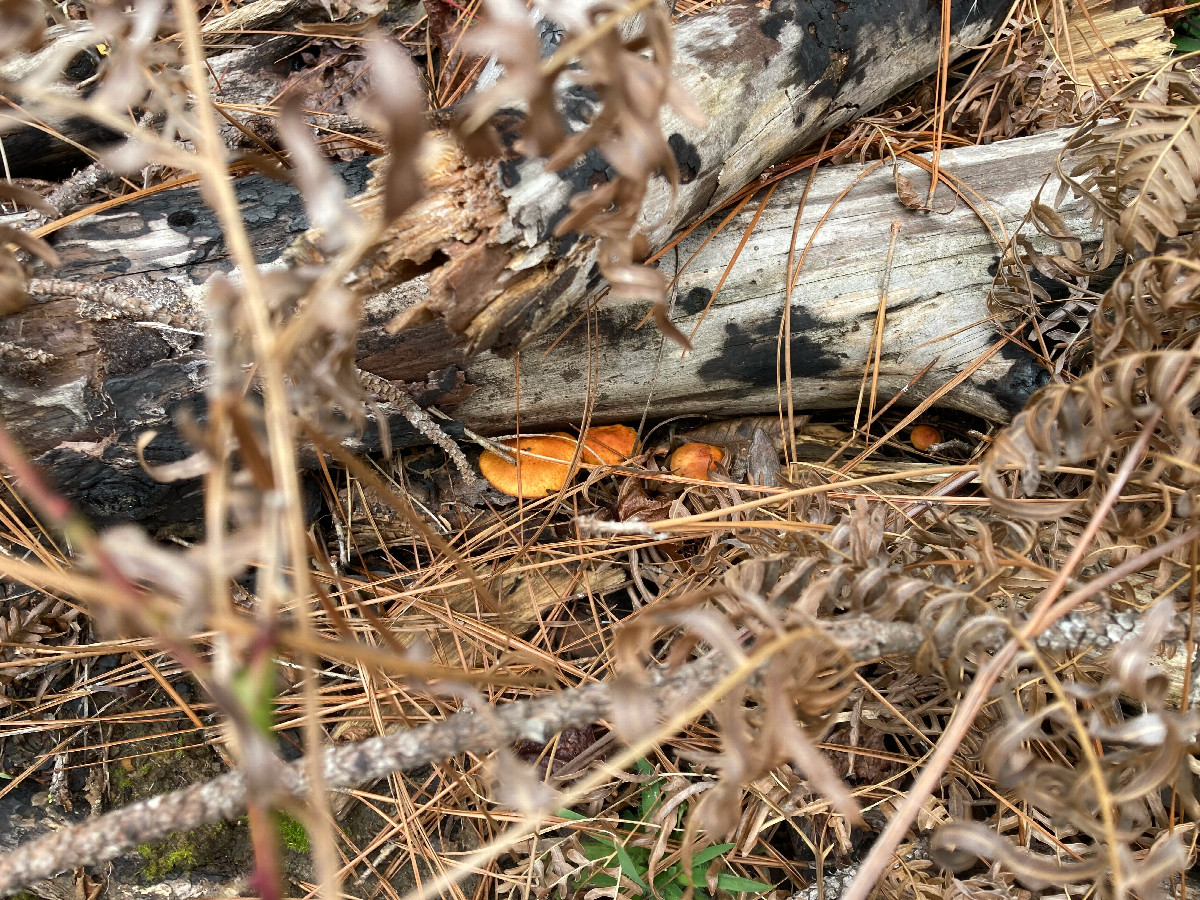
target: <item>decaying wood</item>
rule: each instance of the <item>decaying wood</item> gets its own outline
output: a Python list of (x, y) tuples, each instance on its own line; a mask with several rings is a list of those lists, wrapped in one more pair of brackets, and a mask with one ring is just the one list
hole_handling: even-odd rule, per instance
[[(970, 375), (941, 399), (940, 404), (1002, 422), (1018, 410), (1046, 378), (1028, 351), (1006, 343), (989, 315), (987, 299), (999, 253), (998, 237), (1011, 232), (1027, 212), (1067, 135), (1059, 132), (943, 153), (941, 164), (976, 193), (968, 204), (941, 187), (936, 212), (909, 211), (898, 199), (890, 165), (878, 167), (837, 204), (813, 239), (794, 291), (791, 315), (791, 395), (795, 410), (855, 406), (883, 290), (887, 284), (887, 307), (878, 388), (879, 404), (904, 391), (902, 406), (913, 406), (965, 372)], [(646, 322), (649, 304), (602, 300), (591, 319), (552, 330), (524, 349), (519, 362), (522, 431), (578, 421), (589, 395), (598, 421), (635, 421), (642, 415), (773, 413), (779, 410), (783, 363), (780, 354), (788, 249), (805, 179), (796, 176), (779, 186), (714, 301), (713, 294), (759, 206), (753, 201), (711, 241), (717, 217), (697, 229), (662, 261), (677, 280), (673, 320), (685, 334), (693, 335), (694, 351), (684, 354)], [(514, 361), (487, 352), (462, 364), (467, 383), (476, 388), (454, 414), (476, 431), (512, 431), (516, 385)], [(798, 234), (797, 254), (804, 249), (819, 219), (863, 171), (854, 165), (820, 171), (811, 189)], [(382, 343), (377, 354), (364, 353), (359, 364), (388, 378), (415, 377), (403, 360), (424, 355), (395, 353)], [(1067, 204), (1060, 210), (1077, 234), (1089, 233), (1089, 214), (1083, 204)], [(899, 167), (920, 187), (924, 173), (908, 163)], [(899, 226), (889, 268), (892, 224)]]
[[(328, 13), (318, 0), (255, 0), (203, 24), (210, 89), (225, 116), (221, 134), (230, 146), (261, 150), (265, 144), (278, 144), (273, 109), (284, 92), (305, 100), (321, 84), (319, 73), (309, 73), (297, 64), (299, 51), (314, 42), (300, 30), (301, 23), (328, 24)], [(51, 179), (89, 163), (91, 155), (119, 143), (123, 136), (84, 117), (62, 115), (49, 108), (31, 116), (8, 101), (0, 107), (0, 126), (8, 174)], [(51, 27), (44, 47), (32, 53), (11, 55), (0, 62), (0, 97), (7, 101), (4, 86), (59, 69), (64, 73), (51, 91), (73, 101), (85, 100), (96, 87), (96, 77), (105, 61), (96, 46), (102, 38), (84, 20)], [(416, 20), (422, 10), (417, 0), (397, 4), (401, 20)], [(346, 96), (335, 105), (352, 104), (363, 88), (356, 84), (342, 90)], [(330, 119), (346, 118), (321, 114), (312, 117), (313, 125), (331, 127)], [(327, 111), (331, 101), (323, 97), (310, 105)]]
[[(219, 266), (224, 244), (205, 210), (173, 192), (143, 202), (157, 206), (112, 211), (76, 226), (59, 241), (68, 275), (105, 268), (129, 273), (104, 283), (114, 296), (82, 288), (83, 299), (60, 296), (0, 322), (0, 413), (48, 469), (98, 519), (189, 517), (178, 485), (158, 485), (141, 472), (132, 448), (139, 432), (151, 427), (161, 431), (146, 453), (151, 462), (171, 462), (187, 452), (170, 423), (181, 408), (201, 412), (204, 373), (199, 286), (157, 275), (196, 273), (197, 280)], [(1027, 352), (1005, 343), (990, 321), (986, 298), (1000, 250), (995, 238), (1019, 223), (1067, 137), (1063, 132), (944, 153), (943, 166), (979, 194), (973, 205), (994, 218), (986, 224), (943, 186), (937, 213), (910, 211), (897, 199), (890, 166), (878, 167), (847, 194), (815, 236), (795, 289), (792, 313), (792, 398), (796, 411), (855, 405), (883, 284), (890, 284), (878, 393), (883, 401), (902, 391), (908, 407), (970, 369), (970, 373), (940, 403), (1003, 421), (1040, 385), (1043, 376)], [(788, 245), (803, 181), (802, 175), (780, 185), (707, 314), (703, 312), (757, 205), (753, 202), (684, 269), (683, 264), (712, 232), (715, 220), (705, 223), (661, 261), (677, 279), (674, 320), (694, 340), (695, 350), (685, 356), (644, 321), (648, 305), (602, 299), (590, 319), (549, 331), (521, 353), (520, 411), (523, 431), (581, 423), (589, 396), (595, 421), (636, 421), (643, 415), (775, 413), (779, 406), (776, 365)], [(514, 431), (518, 397), (514, 360), (488, 351), (469, 359), (440, 322), (391, 336), (384, 327), (397, 311), (427, 296), (428, 275), (366, 300), (358, 366), (400, 385), (419, 403), (440, 405), (464, 426), (490, 434)], [(238, 182), (245, 198), (275, 230), (261, 245), (277, 258), (300, 206), (284, 186), (253, 178)], [(797, 237), (802, 249), (829, 204), (864, 171), (857, 164), (818, 172)], [(423, 441), (400, 414), (389, 421), (395, 447)], [(1061, 209), (1069, 225), (1086, 230), (1086, 211), (1069, 204)], [(191, 237), (187, 251), (160, 252), (182, 233)], [(900, 225), (888, 271), (888, 253), (892, 222)], [(365, 168), (356, 162), (344, 170), (361, 183)], [(918, 169), (904, 162), (902, 168), (920, 188)]]
[[(175, 461), (189, 452), (171, 425), (181, 409), (202, 415), (205, 363), (202, 347), (205, 278), (232, 268), (216, 221), (194, 191), (168, 191), (88, 218), (52, 236), (64, 264), (39, 283), (43, 302), (0, 322), (0, 415), (82, 507), (100, 521), (194, 519), (199, 492), (185, 485), (156, 483), (143, 472), (133, 447), (146, 428), (161, 432), (145, 453), (150, 464)], [(460, 414), (468, 425), (508, 432), (516, 416), (511, 364), (490, 353), (470, 362), (471, 352), (490, 347), (505, 354), (601, 293), (590, 239), (553, 233), (572, 192), (606, 176), (604, 166), (591, 158), (561, 173), (548, 173), (536, 162), (513, 158), (473, 164), (445, 139), (429, 155), (426, 196), (399, 222), (355, 280), (365, 304), (358, 365), (376, 375), (405, 382), (417, 403), (451, 405), (467, 398)], [(683, 182), (673, 206), (663, 185), (647, 211), (660, 244), (680, 225), (725, 200), (766, 168), (934, 68), (940, 16), (923, 1), (842, 3), (774, 0), (770, 5), (734, 0), (678, 25), (676, 74), (707, 112), (711, 125), (702, 133), (667, 118)], [(775, 384), (773, 339), (780, 310), (777, 285), (748, 273), (757, 288), (729, 284), (686, 361), (664, 351), (653, 328), (634, 329), (646, 311), (635, 304), (604, 303), (594, 331), (600, 368), (635, 374), (597, 385), (597, 412), (608, 419), (636, 417), (652, 401), (650, 413), (767, 411)], [(857, 367), (851, 331), (863, 327), (863, 306), (836, 302), (794, 317), (794, 397), (798, 407), (843, 403), (849, 393), (837, 383)], [(235, 183), (261, 263), (270, 267), (319, 262), (319, 236), (305, 235), (308, 220), (294, 190), (253, 175)], [(580, 329), (553, 356), (574, 361), (545, 369), (550, 385), (524, 380), (521, 411), (530, 426), (580, 418), (588, 361)], [(955, 49), (981, 39), (1007, 9), (1007, 1), (953, 3)], [(1001, 403), (995, 390), (981, 406), (966, 386), (947, 401), (1002, 417), (1029, 393), (1026, 382)], [(686, 330), (705, 287), (691, 270), (676, 312)], [(921, 369), (906, 365), (914, 346), (889, 348), (901, 358), (880, 389), (894, 391)], [(419, 302), (433, 321), (392, 335), (385, 325)], [(915, 341), (937, 321), (936, 297), (912, 305), (921, 323), (902, 332)], [(879, 290), (867, 272), (881, 272), (881, 258), (862, 261), (851, 295)], [(403, 446), (420, 439), (401, 417), (392, 417), (392, 445)], [(361, 191), (368, 173), (362, 162), (341, 166), (352, 193)], [(567, 97), (572, 116), (589, 115), (587, 97)], [(826, 252), (819, 270), (824, 279), (845, 262)], [(868, 229), (859, 242), (881, 251), (885, 242)], [(810, 349), (844, 339), (850, 348), (818, 353)], [(947, 373), (955, 354), (944, 349), (937, 374)], [(993, 363), (974, 382), (1009, 372)], [(522, 360), (529, 374), (541, 352), (530, 349)]]
[[(708, 117), (700, 128), (667, 111), (662, 119), (681, 177), (674, 203), (666, 184), (654, 184), (642, 211), (652, 245), (662, 246), (681, 226), (716, 208), (769, 167), (785, 159), (821, 135), (865, 113), (937, 67), (941, 16), (923, 0), (866, 0), (849, 4), (834, 0), (732, 0), (712, 10), (680, 21), (675, 28), (674, 76)], [(556, 235), (555, 226), (569, 215), (569, 198), (614, 174), (596, 154), (560, 171), (547, 171), (540, 161), (515, 156), (482, 167), (444, 156), (435, 171), (456, 202), (453, 228), (426, 227), (443, 210), (419, 204), (409, 212), (356, 276), (357, 288), (374, 294), (407, 278), (412, 269), (433, 266), (429, 297), (405, 316), (408, 324), (438, 319), (473, 352), (484, 348), (509, 353), (603, 290), (596, 276), (596, 242), (576, 234)], [(958, 54), (990, 33), (1009, 10), (1004, 0), (951, 2), (952, 53)], [(569, 130), (577, 131), (597, 116), (596, 99), (583, 89), (567, 87), (561, 99)], [(494, 120), (503, 145), (513, 147), (521, 116), (500, 114)], [(294, 252), (296, 261), (318, 262), (323, 258), (315, 242), (303, 241)], [(378, 206), (381, 197), (372, 187), (359, 203), (369, 211)]]

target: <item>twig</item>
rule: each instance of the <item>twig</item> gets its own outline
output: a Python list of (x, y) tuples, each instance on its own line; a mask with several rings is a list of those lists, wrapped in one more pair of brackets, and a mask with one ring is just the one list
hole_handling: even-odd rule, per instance
[[(94, 162), (66, 179), (47, 196), (47, 203), (52, 207), (59, 217), (74, 211), (87, 203), (100, 187), (114, 180), (117, 176), (99, 163)], [(41, 221), (36, 222), (37, 227), (50, 220), (40, 216)]]
[(99, 320), (120, 318), (134, 320), (143, 320), (193, 333), (202, 331), (206, 324), (200, 312), (189, 303), (183, 302), (172, 286), (155, 284), (133, 285), (122, 282), (96, 283), (81, 282), (58, 278), (31, 278), (26, 286), (30, 294), (37, 301), (68, 298), (80, 301), (80, 312), (86, 319)]
[(365, 389), (382, 402), (394, 407), (419, 432), (444, 451), (469, 485), (478, 481), (478, 476), (457, 443), (440, 428), (429, 413), (419, 405), (406, 393), (384, 378), (361, 369), (357, 369), (358, 378)]
[[(858, 872), (858, 865), (850, 865), (825, 875), (817, 882), (792, 894), (789, 900), (841, 900), (843, 894)], [(920, 838), (904, 856), (905, 861), (929, 859), (928, 838)]]

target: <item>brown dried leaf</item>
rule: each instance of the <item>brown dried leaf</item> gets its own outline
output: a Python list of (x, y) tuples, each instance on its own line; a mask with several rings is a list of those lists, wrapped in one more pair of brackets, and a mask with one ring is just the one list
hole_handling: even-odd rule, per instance
[(300, 190), (311, 225), (321, 230), (321, 242), (327, 251), (336, 252), (355, 240), (355, 236), (361, 229), (361, 221), (346, 199), (344, 183), (316, 148), (309, 126), (305, 123), (299, 98), (293, 95), (286, 98), (280, 109), (278, 128), (280, 138), (289, 151), (289, 160), (294, 166), (293, 175)]
[(896, 193), (897, 197), (904, 206), (912, 210), (919, 210), (925, 208), (924, 202), (913, 187), (911, 180), (897, 169), (893, 171)]
[[(506, 69), (506, 77), (471, 101), (469, 113), (457, 127), (466, 140), (481, 132), (489, 116), (504, 104), (521, 100), (525, 105), (520, 151), (548, 156), (547, 164), (552, 170), (565, 167), (597, 149), (616, 172), (614, 178), (570, 199), (570, 213), (555, 226), (558, 236), (573, 231), (599, 236), (598, 266), (617, 296), (654, 302), (654, 317), (662, 332), (682, 346), (691, 347), (686, 337), (669, 322), (664, 304), (666, 280), (658, 271), (641, 263), (646, 254), (637, 219), (651, 178), (661, 172), (674, 190), (679, 180), (675, 159), (660, 125), (661, 111), (667, 105), (693, 121), (702, 115), (685, 96), (671, 74), (672, 50), (669, 14), (657, 3), (642, 10), (632, 34), (625, 35), (613, 25), (629, 8), (616, 0), (598, 0), (583, 7), (572, 4), (544, 4), (549, 17), (565, 25), (564, 44), (582, 48), (576, 61), (557, 54), (548, 61), (541, 60), (541, 47), (523, 5), (514, 0), (486, 0), (487, 17), (473, 46), (492, 50)], [(568, 78), (573, 87), (586, 89), (598, 97), (596, 112), (574, 133), (569, 133), (555, 105), (557, 81)]]
[(23, 0), (0, 0), (0, 53), (7, 55), (16, 51), (31, 51), (40, 46), (45, 28), (49, 24), (45, 9), (40, 3)]
[(385, 134), (390, 151), (382, 211), (384, 224), (392, 222), (422, 195), (423, 185), (418, 165), (425, 128), (425, 94), (420, 85), (419, 77), (409, 57), (388, 41), (381, 40), (370, 43), (367, 54), (372, 68), (372, 90), (365, 111), (374, 121), (376, 127)]

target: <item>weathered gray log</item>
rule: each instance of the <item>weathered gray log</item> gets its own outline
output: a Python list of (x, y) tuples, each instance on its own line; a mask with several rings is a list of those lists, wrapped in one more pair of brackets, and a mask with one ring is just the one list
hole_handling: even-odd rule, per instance
[[(709, 117), (700, 129), (666, 110), (661, 120), (681, 176), (675, 203), (665, 183), (653, 184), (642, 210), (652, 245), (662, 246), (680, 227), (714, 210), (771, 166), (781, 162), (818, 137), (870, 110), (936, 68), (940, 43), (940, 10), (925, 0), (772, 0), (734, 0), (676, 24), (674, 76)], [(614, 173), (594, 151), (562, 171), (547, 171), (540, 161), (513, 156), (483, 167), (448, 155), (437, 172), (440, 194), (417, 205), (397, 223), (354, 281), (365, 294), (374, 294), (433, 266), (429, 297), (422, 303), (425, 318), (443, 318), (450, 333), (464, 339), (470, 352), (489, 348), (509, 353), (604, 290), (596, 271), (596, 242), (572, 232), (557, 236), (554, 229), (569, 213), (570, 197)], [(1010, 8), (1004, 0), (951, 0), (951, 51), (956, 56), (991, 33)], [(568, 84), (560, 101), (569, 131), (578, 131), (597, 117), (596, 97)], [(501, 113), (494, 120), (504, 146), (513, 147), (521, 115)], [(299, 262), (321, 262), (321, 251), (303, 240), (292, 257)], [(378, 205), (380, 195), (372, 188), (360, 202), (369, 211)]]
[[(854, 405), (885, 278), (891, 223), (901, 223), (893, 254), (878, 394), (885, 399), (908, 387), (903, 405), (914, 405), (1000, 341), (985, 302), (1000, 251), (991, 234), (964, 202), (946, 214), (913, 212), (897, 200), (890, 167), (881, 167), (854, 188), (817, 233), (795, 290), (792, 314), (793, 398), (797, 411)], [(550, 350), (559, 333), (553, 329), (521, 352), (520, 410), (523, 430), (556, 427), (581, 421), (593, 366), (596, 421), (636, 421), (647, 408), (654, 417), (696, 412), (723, 415), (776, 411), (776, 361), (788, 244), (804, 177), (799, 175), (781, 184), (703, 323), (703, 308), (756, 207), (752, 203), (681, 272), (678, 268), (715, 226), (708, 221), (662, 261), (678, 281), (674, 320), (688, 334), (698, 323), (693, 352), (684, 356), (649, 324), (637, 328), (648, 306), (605, 299), (597, 305), (591, 331), (581, 322)], [(0, 348), (8, 351), (0, 379), (0, 413), (92, 514), (108, 521), (122, 516), (161, 520), (167, 508), (185, 518), (175, 485), (156, 485), (138, 471), (130, 448), (140, 429), (157, 426), (165, 433), (149, 448), (152, 461), (170, 461), (186, 452), (168, 426), (173, 411), (200, 403), (204, 376), (199, 337), (166, 320), (196, 314), (179, 286), (161, 280), (157, 308), (142, 294), (137, 308), (119, 316), (86, 302), (59, 300), (38, 305), (17, 319), (0, 320)], [(488, 433), (512, 432), (517, 412), (514, 360), (488, 352), (467, 359), (438, 323), (412, 333), (390, 336), (382, 326), (397, 310), (422, 298), (427, 278), (368, 299), (358, 362), (363, 369), (409, 384), (409, 392), (422, 404), (440, 403), (464, 425)], [(947, 170), (973, 187), (1009, 231), (1021, 220), (1068, 135), (1059, 132), (982, 147), (951, 150), (942, 157)], [(1005, 347), (941, 400), (942, 404), (1001, 421), (1018, 408), (1045, 378), (1027, 353)], [(817, 218), (862, 169), (854, 165), (822, 169), (811, 190), (797, 241), (803, 248)], [(35, 346), (45, 347), (77, 380), (52, 384), (35, 377), (54, 368), (33, 359), (20, 368), (18, 326)], [(148, 222), (151, 236), (173, 234), (167, 220), (179, 213), (179, 203), (166, 203)], [(207, 237), (191, 249), (201, 261), (221, 248), (218, 231), (188, 226)], [(421, 440), (398, 415), (391, 418), (393, 441), (398, 447)], [(264, 205), (281, 186), (246, 179), (242, 188)], [(105, 256), (97, 246), (97, 265), (146, 267), (149, 258)], [(1062, 210), (1068, 224), (1086, 234), (1087, 210), (1069, 203)], [(281, 199), (271, 222), (286, 222), (297, 211)], [(103, 344), (104, 369), (78, 369)], [(902, 169), (920, 186), (921, 172), (904, 162)], [(928, 374), (910, 386), (910, 379), (932, 362)]]
[[(890, 164), (875, 169), (838, 204), (813, 239), (794, 291), (791, 315), (791, 394), (796, 411), (854, 406), (867, 364), (882, 291), (888, 284), (877, 406), (903, 391), (902, 407), (913, 407), (986, 355), (987, 359), (938, 404), (1002, 422), (1017, 412), (1048, 377), (1027, 351), (1009, 343), (991, 319), (987, 299), (1001, 251), (993, 234), (1011, 234), (1023, 219), (1070, 132), (1064, 131), (942, 153), (942, 166), (983, 197), (985, 222), (943, 185), (936, 198), (941, 214), (908, 210), (898, 198)], [(690, 413), (721, 415), (777, 412), (780, 408), (782, 327), (788, 250), (805, 177), (793, 177), (780, 184), (706, 315), (713, 293), (759, 207), (753, 201), (708, 244), (720, 217), (715, 216), (683, 240), (661, 264), (677, 279), (673, 321), (695, 344), (686, 355), (645, 321), (650, 306), (607, 298), (598, 304), (591, 329), (585, 321), (551, 330), (520, 353), (522, 431), (578, 421), (590, 390), (594, 396), (593, 415), (599, 421), (634, 421), (647, 409), (653, 418)], [(513, 431), (516, 386), (514, 362), (489, 352), (461, 364), (473, 393), (454, 409), (456, 418), (483, 432)], [(859, 165), (820, 170), (810, 191), (797, 238), (797, 257), (830, 206), (863, 172)], [(1059, 209), (1069, 227), (1098, 241), (1086, 204), (1076, 200)], [(362, 356), (359, 364), (389, 378), (387, 343), (381, 342), (377, 353)], [(929, 176), (912, 164), (899, 166), (923, 195)], [(892, 223), (900, 226), (889, 271), (888, 258)], [(1065, 300), (1066, 290), (1050, 285), (1052, 297)]]
[[(204, 362), (200, 340), (205, 277), (231, 267), (212, 217), (194, 193), (170, 192), (92, 217), (53, 237), (65, 265), (48, 276), (104, 287), (104, 296), (79, 301), (46, 288), (50, 299), (0, 323), (0, 415), (87, 511), (102, 521), (193, 517), (197, 507), (179, 503), (186, 486), (156, 484), (142, 472), (132, 449), (139, 433), (151, 427), (161, 432), (146, 454), (151, 463), (173, 461), (187, 452), (170, 425), (181, 407), (203, 414)], [(489, 356), (469, 364), (470, 350), (492, 346), (504, 353), (601, 291), (590, 240), (552, 234), (571, 190), (605, 174), (591, 159), (562, 173), (546, 173), (535, 162), (468, 163), (450, 147), (429, 178), (427, 196), (400, 222), (356, 280), (366, 303), (358, 364), (377, 375), (407, 382), (417, 402), (449, 404), (463, 399), (463, 379), (479, 388), (463, 415), (479, 426), (507, 430), (515, 415), (514, 396), (502, 387), (509, 364)], [(921, 0), (841, 4), (827, 0), (774, 0), (769, 11), (747, 0), (736, 0), (678, 25), (678, 75), (709, 113), (711, 127), (704, 135), (668, 120), (683, 178), (678, 201), (653, 234), (660, 243), (680, 224), (725, 200), (765, 168), (933, 69), (938, 54), (938, 14)], [(764, 409), (763, 386), (774, 383), (773, 351), (761, 349), (777, 297), (739, 318), (750, 330), (720, 332), (721, 351), (699, 350), (689, 358), (694, 385), (678, 374), (671, 392), (657, 394), (660, 414), (671, 414), (671, 398), (687, 398), (680, 410), (748, 411)], [(314, 261), (314, 241), (303, 241), (282, 257), (282, 247), (308, 225), (294, 191), (252, 176), (237, 185), (263, 264)], [(643, 310), (615, 303), (601, 314), (602, 358), (626, 357), (642, 394), (618, 384), (602, 386), (600, 410), (609, 419), (639, 414), (650, 387), (661, 389), (644, 368), (660, 345), (653, 329), (631, 332)], [(586, 368), (578, 344), (565, 350), (577, 363), (554, 372), (552, 389), (526, 383), (521, 410), (537, 424), (578, 417), (578, 410), (562, 400), (564, 381)], [(798, 406), (844, 402), (848, 392), (815, 376), (837, 380), (855, 365), (848, 355), (842, 368), (796, 356), (811, 396), (795, 393)], [(979, 40), (1007, 10), (1007, 2), (953, 3), (956, 41)], [(430, 324), (390, 336), (383, 327), (409, 302), (432, 297), (442, 317)], [(396, 418), (392, 443), (400, 447), (419, 438)], [(680, 312), (687, 314), (703, 286), (689, 283)], [(574, 97), (568, 108), (586, 118), (587, 98)], [(981, 409), (1002, 416), (1007, 405), (994, 401)], [(386, 284), (407, 280), (401, 290), (383, 293)], [(717, 383), (723, 395), (698, 400)], [(819, 344), (837, 327), (813, 332)], [(1024, 394), (1017, 389), (1007, 407), (1019, 405)], [(961, 391), (952, 402), (975, 407)], [(444, 304), (448, 288), (461, 303)]]

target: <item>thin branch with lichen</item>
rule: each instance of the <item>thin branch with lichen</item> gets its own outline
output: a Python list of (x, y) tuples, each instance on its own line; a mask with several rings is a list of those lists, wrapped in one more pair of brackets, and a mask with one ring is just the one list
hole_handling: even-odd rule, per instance
[[(483, 714), (460, 712), (444, 720), (355, 743), (325, 748), (320, 769), (328, 789), (345, 789), (467, 752), (487, 752), (525, 739), (544, 743), (561, 730), (610, 719), (617, 693), (608, 682), (583, 685), (540, 698), (513, 702)], [(0, 896), (7, 896), (32, 883), (72, 867), (95, 864), (117, 857), (142, 843), (157, 841), (169, 833), (238, 817), (244, 806), (249, 788), (246, 774), (236, 771), (198, 785), (133, 804), (78, 826), (64, 828), (31, 842), (0, 859)], [(916, 654), (926, 638), (920, 626), (899, 622), (881, 622), (865, 617), (820, 624), (827, 635), (845, 648), (857, 664), (887, 656)], [(1075, 614), (1038, 638), (1039, 648), (1060, 650), (1086, 646), (1100, 652), (1140, 632), (1140, 617), (1103, 612), (1086, 616)], [(717, 685), (729, 670), (727, 662), (710, 656), (681, 666), (673, 672), (653, 671), (645, 693), (660, 713), (675, 709), (697, 693)], [(303, 759), (280, 767), (276, 783), (277, 799), (303, 799), (310, 796), (309, 761)], [(1182, 640), (1186, 630), (1178, 621), (1164, 639)]]

